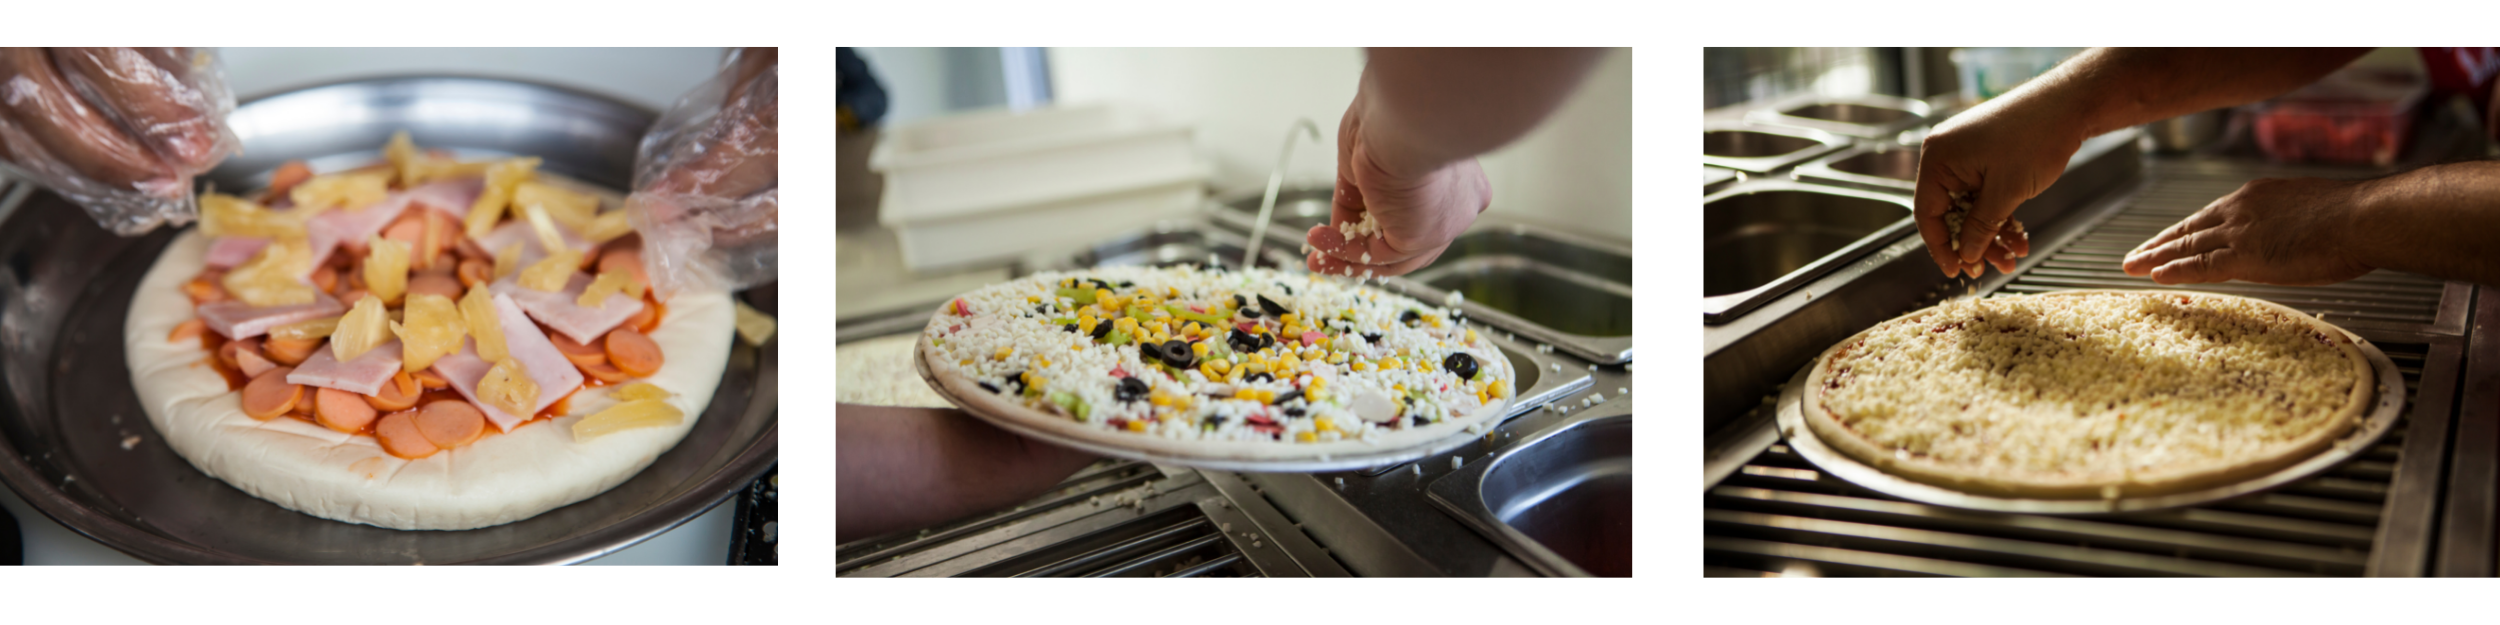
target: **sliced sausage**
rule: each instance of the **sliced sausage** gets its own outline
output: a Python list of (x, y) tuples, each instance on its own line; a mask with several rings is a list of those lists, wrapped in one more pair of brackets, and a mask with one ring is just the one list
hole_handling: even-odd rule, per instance
[(644, 334), (630, 329), (620, 328), (609, 333), (604, 341), (609, 363), (618, 369), (634, 377), (646, 377), (656, 372), (663, 364), (663, 355), (658, 345)]
[[(563, 355), (577, 366), (586, 366), (606, 363), (608, 358), (602, 345), (580, 343), (561, 333), (547, 332), (548, 338)], [(594, 339), (594, 343), (600, 342)]]
[(610, 384), (623, 382), (633, 378), (604, 360), (600, 362), (588, 364), (577, 364), (577, 368), (586, 376)]
[(273, 173), (272, 180), (263, 197), (264, 203), (286, 196), (292, 188), (313, 177), (313, 170), (303, 161), (298, 160), (285, 162)]
[(246, 415), (259, 420), (267, 420), (291, 412), (304, 395), (303, 386), (287, 383), (285, 377), (292, 372), (292, 367), (278, 367), (253, 378), (242, 389), (241, 406)]
[(237, 368), (246, 378), (255, 377), (262, 373), (275, 368), (279, 366), (256, 351), (243, 351), (237, 353)]
[(301, 363), (312, 355), (313, 351), (322, 344), (323, 339), (286, 339), (272, 336), (268, 338), (262, 345), (265, 355), (274, 361), (290, 367)]
[(217, 278), (204, 274), (185, 283), (183, 287), (186, 294), (196, 305), (225, 300), (229, 297)]
[(666, 306), (659, 302), (647, 290), (645, 300), (646, 306), (640, 311), (629, 317), (624, 323), (624, 327), (629, 327), (647, 335), (658, 327), (666, 312)]
[(242, 360), (238, 357), (238, 352), (249, 352), (256, 357), (260, 356), (260, 348), (261, 338), (257, 336), (239, 340), (229, 341), (219, 348), (217, 355), (221, 363), (229, 367), (240, 369)]
[(598, 273), (606, 273), (614, 271), (622, 271), (627, 273), (637, 282), (646, 285), (650, 284), (642, 261), (639, 245), (635, 246), (610, 246), (600, 257), (598, 263)]
[(441, 449), (451, 449), (468, 445), (483, 435), (485, 424), (485, 417), (479, 409), (464, 401), (437, 401), (428, 404), (418, 411), (415, 417), (417, 429), (430, 442)]
[(420, 384), (415, 377), (403, 371), (395, 374), (383, 384), (377, 394), (362, 396), (365, 402), (375, 409), (384, 412), (391, 412), (410, 409), (415, 406), (422, 392)]
[(317, 423), (334, 430), (346, 433), (360, 433), (375, 420), (378, 414), (377, 410), (366, 402), (364, 396), (352, 392), (330, 388), (318, 388), (315, 398)]
[(394, 456), (410, 460), (423, 459), (441, 450), (421, 433), (414, 418), (418, 410), (394, 412), (380, 416), (374, 425), (374, 434), (381, 447)]
[(450, 385), (447, 379), (430, 368), (418, 372), (412, 375), (424, 390), (436, 390), (448, 388)]
[(326, 264), (312, 271), (311, 279), (314, 286), (322, 292), (334, 292), (338, 284), (339, 275), (336, 269)]
[(168, 342), (180, 342), (186, 340), (197, 340), (206, 330), (205, 323), (202, 319), (195, 317), (179, 324), (173, 328), (168, 337)]
[(491, 262), (474, 259), (464, 259), (457, 264), (456, 276), (464, 288), (478, 288), (483, 284), (491, 283), (493, 279), (493, 266)]

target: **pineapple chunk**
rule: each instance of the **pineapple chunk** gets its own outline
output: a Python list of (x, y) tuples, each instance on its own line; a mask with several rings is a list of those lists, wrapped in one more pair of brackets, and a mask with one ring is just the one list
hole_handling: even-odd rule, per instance
[(479, 400), (514, 416), (526, 419), (534, 414), (541, 390), (528, 375), (526, 370), (517, 358), (503, 358), (480, 379), (475, 388)]
[(316, 289), (298, 278), (311, 272), (311, 256), (308, 242), (299, 238), (277, 240), (266, 246), (250, 261), (228, 272), (221, 282), (227, 291), (238, 299), (254, 307), (263, 307), (307, 304), (316, 300)]
[(518, 265), (522, 248), (522, 243), (516, 241), (495, 252), (493, 276), (496, 280), (511, 275), (519, 269)]
[(490, 362), (502, 361), (508, 353), (500, 326), (500, 322), (488, 288), (473, 288), (458, 304), (469, 335), (475, 339), (477, 355), (483, 360)]
[(303, 237), (306, 233), (304, 223), (294, 213), (281, 213), (268, 209), (248, 200), (226, 194), (210, 193), (199, 197), (202, 234), (209, 236), (239, 236), (275, 238)]
[(393, 173), (388, 171), (327, 174), (313, 177), (290, 190), (290, 197), (294, 200), (297, 210), (308, 216), (332, 208), (359, 210), (382, 201), (388, 194), (388, 183)]
[(774, 318), (753, 308), (742, 301), (737, 301), (735, 308), (735, 331), (750, 345), (760, 347), (775, 333), (777, 323)]
[(374, 236), (368, 239), (369, 252), (363, 268), (367, 292), (382, 299), (385, 305), (400, 301), (405, 291), (410, 270), (410, 251), (407, 243)]
[(481, 195), (473, 204), (464, 224), (466, 234), (471, 238), (481, 238), (490, 233), (505, 211), (517, 186), (531, 179), (541, 159), (534, 157), (503, 160), (487, 168), (485, 173), (486, 183)]
[(392, 324), (392, 330), (403, 343), (403, 369), (412, 374), (430, 367), (439, 358), (459, 350), (467, 333), (465, 320), (456, 305), (450, 298), (435, 294), (418, 294), (409, 298), (402, 311), (406, 322)]
[(616, 210), (597, 215), (581, 231), (582, 237), (595, 244), (602, 244), (632, 232), (633, 228), (628, 221), (626, 211)]
[(546, 292), (560, 292), (581, 264), (582, 253), (576, 250), (565, 249), (537, 262), (521, 272), (518, 282), (523, 287)]
[(611, 396), (619, 401), (630, 401), (650, 399), (662, 399), (672, 396), (673, 394), (653, 384), (646, 382), (635, 382), (618, 387), (611, 392)]
[(590, 225), (598, 211), (599, 201), (598, 197), (542, 182), (532, 181), (520, 184), (515, 190), (512, 201), (515, 207), (541, 207), (555, 223), (575, 232), (585, 231)]
[(602, 308), (609, 295), (622, 294), (635, 299), (642, 298), (644, 286), (633, 280), (630, 274), (620, 271), (607, 271), (597, 275), (577, 301), (578, 306), (593, 308)]
[(576, 440), (589, 440), (616, 432), (640, 428), (676, 425), (683, 422), (684, 414), (682, 410), (659, 399), (640, 399), (622, 403), (584, 418), (574, 424), (573, 429)]
[(521, 206), (516, 204), (520, 212), (519, 216), (527, 221), (544, 249), (549, 251), (562, 250), (569, 248), (544, 208), (536, 205)]
[(403, 188), (412, 187), (419, 183), (417, 169), (422, 155), (413, 143), (411, 135), (404, 129), (394, 133), (384, 148), (384, 155), (391, 164), (391, 169), (397, 173), (399, 183)]
[(388, 327), (389, 319), (382, 301), (371, 294), (367, 294), (342, 316), (330, 338), (330, 345), (337, 360), (347, 362), (391, 340)]
[(271, 329), (268, 334), (275, 338), (294, 340), (306, 340), (326, 338), (332, 335), (339, 324), (341, 317), (327, 317), (282, 325)]

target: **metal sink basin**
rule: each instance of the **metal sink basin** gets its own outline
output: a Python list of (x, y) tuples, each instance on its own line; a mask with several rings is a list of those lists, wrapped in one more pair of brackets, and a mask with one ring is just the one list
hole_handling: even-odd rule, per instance
[(1920, 152), (1919, 147), (1876, 144), (1855, 147), (1800, 166), (1796, 170), (1797, 178), (1804, 181), (1831, 183), (1904, 191), (1914, 191)]
[[(1247, 237), (1207, 227), (1199, 220), (1166, 220), (1144, 230), (1121, 235), (1068, 253), (1043, 255), (1042, 260), (1017, 267), (1014, 273), (1020, 276), (1044, 270), (1060, 270), (1104, 266), (1145, 265), (1160, 267), (1184, 265), (1240, 267)], [(1293, 254), (1294, 250), (1271, 241), (1260, 249), (1258, 266), (1296, 270), (1302, 267), (1301, 259)]]
[(1702, 164), (1757, 173), (1769, 173), (1847, 146), (1846, 141), (1834, 135), (1817, 130), (1745, 124), (1705, 124)]
[(1706, 321), (1714, 322), (1733, 317), (1888, 242), (1913, 228), (1908, 197), (1844, 188), (1783, 181), (1763, 181), (1738, 186), (1706, 198), (1703, 212), (1705, 307)]
[[(1280, 190), (1268, 231), (1278, 239), (1290, 240), (1297, 248), (1310, 228), (1330, 222), (1333, 190), (1328, 187), (1301, 187)], [(1246, 234), (1253, 229), (1264, 197), (1263, 188), (1216, 201), (1211, 212), (1218, 223), (1234, 231)]]
[(1919, 100), (1879, 95), (1835, 96), (1808, 95), (1766, 106), (1747, 115), (1745, 119), (1755, 123), (1809, 129), (1862, 138), (1877, 139), (1890, 137), (1904, 130), (1925, 124), (1932, 113), (1931, 106)]
[(1462, 293), (1461, 309), (1478, 320), (1525, 335), (1603, 365), (1630, 361), (1633, 312), (1631, 250), (1519, 224), (1484, 227), (1460, 236), (1432, 265), (1409, 275), (1383, 281), (1427, 302), (1443, 303), (1451, 292)]
[(1551, 576), (1632, 576), (1633, 500), (1632, 419), (1627, 409), (1606, 414), (1594, 413), (1564, 421), (1487, 460), (1436, 480), (1427, 489), (1430, 500), (1538, 571)]

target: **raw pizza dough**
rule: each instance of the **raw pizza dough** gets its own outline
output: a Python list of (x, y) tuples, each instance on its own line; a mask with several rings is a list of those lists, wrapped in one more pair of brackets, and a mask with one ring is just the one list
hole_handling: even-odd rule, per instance
[[(1208, 440), (1171, 438), (1113, 429), (1052, 410), (1027, 406), (986, 389), (952, 362), (931, 341), (932, 334), (949, 320), (951, 301), (937, 309), (930, 329), (921, 333), (917, 353), (932, 380), (970, 412), (1048, 438), (1077, 441), (1102, 448), (1137, 452), (1153, 456), (1157, 460), (1186, 464), (1190, 461), (1237, 463), (1328, 461), (1333, 457), (1383, 453), (1411, 447), (1420, 447), (1461, 434), (1481, 431), (1482, 426), (1503, 416), (1519, 390), (1508, 358), (1484, 335), (1463, 348), (1485, 356), (1477, 359), (1479, 371), (1510, 383), (1512, 397), (1497, 399), (1441, 422), (1374, 434), (1369, 438), (1311, 442), (1287, 440)], [(1053, 280), (1070, 276), (1097, 276), (1114, 279), (1131, 278), (1150, 272), (1182, 270), (1129, 267), (1115, 267), (1089, 271), (1043, 274), (1007, 283), (1012, 285), (1038, 279)], [(1306, 288), (1355, 289), (1340, 283), (1318, 281), (1306, 275), (1284, 277)], [(1398, 295), (1363, 289), (1383, 301), (1448, 312)], [(1134, 363), (1137, 359), (1135, 345), (1122, 346), (1120, 360)], [(1283, 275), (1256, 269), (1264, 279)], [(1107, 375), (1099, 382), (1107, 387), (1111, 383)]]
[(680, 425), (621, 431), (583, 442), (572, 438), (572, 423), (615, 403), (606, 387), (584, 389), (573, 397), (570, 416), (527, 423), (507, 433), (490, 433), (475, 443), (410, 462), (383, 452), (373, 437), (344, 434), (289, 416), (259, 422), (243, 414), (237, 393), (205, 360), (212, 357), (196, 340), (167, 341), (171, 328), (193, 317), (193, 306), (179, 287), (203, 269), (208, 240), (194, 228), (176, 237), (140, 283), (125, 324), (126, 354), (135, 388), (152, 425), (171, 448), (203, 472), (268, 502), (318, 517), (403, 530), (461, 530), (511, 523), (597, 495), (629, 479), (682, 439), (708, 406), (725, 370), (733, 328), (733, 304), (726, 293), (682, 293), (668, 301), (662, 324), (649, 336), (664, 350), (663, 369), (643, 380), (676, 394), (666, 400), (687, 415)]
[[(1842, 342), (1817, 358), (1804, 388), (1804, 417), (1819, 440), (1861, 462), (1905, 478), (1977, 494), (2040, 499), (2091, 499), (2183, 492), (2244, 481), (2312, 457), (2359, 423), (2377, 390), (2377, 377), (2351, 334), (2295, 310), (2265, 301), (2216, 294), (2143, 291), (2079, 291), (1948, 303), (1901, 316)], [(2070, 314), (2095, 301), (2118, 307)], [(1871, 380), (1855, 369), (1862, 366), (1881, 372)], [(2257, 331), (2255, 338), (2235, 336), (2234, 331)]]

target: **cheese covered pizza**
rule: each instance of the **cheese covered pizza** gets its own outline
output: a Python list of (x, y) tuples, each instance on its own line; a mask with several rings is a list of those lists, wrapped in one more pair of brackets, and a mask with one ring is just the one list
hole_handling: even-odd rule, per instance
[(2377, 390), (2372, 368), (2349, 334), (2290, 309), (2258, 300), (2203, 293), (2093, 291), (1958, 301), (1920, 310), (1879, 325), (1828, 350), (1814, 365), (1805, 388), (1805, 418), (1818, 439), (1860, 461), (1907, 478), (1974, 493), (2031, 498), (2112, 498), (2188, 491), (2260, 476), (2312, 456), (2355, 426)]
[(1512, 397), (1515, 376), (1501, 350), (1447, 309), (1367, 288), (1269, 270), (1115, 267), (1071, 272), (1049, 272), (971, 292), (940, 307), (923, 333), (920, 356), (937, 383), (968, 408), (1088, 442), (1190, 458), (1245, 460), (1312, 457), (1376, 450), (1442, 439), (1500, 416)]

